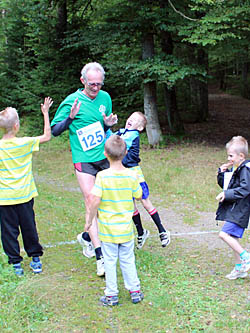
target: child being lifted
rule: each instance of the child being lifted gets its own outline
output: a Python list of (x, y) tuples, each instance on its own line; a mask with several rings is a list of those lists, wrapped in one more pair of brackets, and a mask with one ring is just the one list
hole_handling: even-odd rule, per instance
[[(165, 247), (170, 244), (170, 232), (164, 228), (162, 223), (158, 212), (151, 202), (149, 198), (149, 189), (141, 169), (139, 165), (140, 159), (139, 155), (140, 151), (140, 132), (143, 131), (146, 126), (147, 122), (145, 115), (141, 112), (134, 112), (129, 117), (126, 122), (125, 128), (120, 129), (116, 132), (114, 134), (121, 136), (124, 140), (126, 144), (127, 148), (127, 153), (122, 162), (125, 167), (130, 168), (136, 172), (139, 179), (140, 184), (142, 188), (142, 197), (141, 201), (143, 206), (146, 210), (154, 222), (158, 230), (161, 243), (162, 247)], [(149, 235), (149, 231), (143, 228), (140, 214), (135, 204), (133, 216), (133, 220), (137, 230), (138, 235), (137, 240), (137, 249), (141, 249)], [(112, 133), (109, 129), (107, 133), (110, 136)]]

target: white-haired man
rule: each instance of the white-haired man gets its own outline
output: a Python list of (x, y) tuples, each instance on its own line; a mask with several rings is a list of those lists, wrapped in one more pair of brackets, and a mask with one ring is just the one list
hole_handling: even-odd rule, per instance
[[(55, 137), (69, 128), (69, 135), (73, 162), (77, 179), (84, 198), (86, 213), (88, 213), (90, 201), (90, 193), (95, 181), (96, 173), (109, 167), (109, 163), (104, 154), (105, 132), (108, 128), (117, 122), (117, 116), (112, 114), (112, 103), (110, 95), (101, 89), (104, 83), (105, 73), (104, 68), (98, 63), (92, 62), (87, 64), (82, 68), (80, 80), (84, 87), (79, 89), (65, 98), (58, 108), (54, 118), (51, 124), (52, 128), (52, 133)], [(80, 233), (76, 238), (83, 247), (83, 254), (88, 257), (96, 256), (97, 270), (97, 275), (102, 276), (105, 274), (104, 265), (100, 242), (98, 236), (97, 222), (96, 217), (88, 233)]]

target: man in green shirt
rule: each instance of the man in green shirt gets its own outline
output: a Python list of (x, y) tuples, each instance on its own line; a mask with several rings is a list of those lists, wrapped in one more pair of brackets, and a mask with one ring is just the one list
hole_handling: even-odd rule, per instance
[[(105, 72), (102, 66), (97, 62), (87, 64), (82, 68), (80, 80), (84, 87), (69, 95), (65, 99), (60, 105), (51, 124), (52, 128), (52, 133), (55, 137), (69, 128), (69, 135), (73, 161), (76, 175), (80, 188), (84, 198), (86, 212), (88, 212), (90, 200), (90, 194), (91, 190), (94, 185), (96, 173), (109, 167), (109, 163), (104, 155), (105, 131), (111, 126), (117, 122), (117, 116), (112, 114), (112, 102), (109, 94), (101, 89), (104, 80)], [(98, 234), (96, 217), (88, 233), (82, 233), (77, 236), (78, 241), (83, 247), (83, 254), (88, 257), (96, 256), (97, 262), (97, 276), (104, 276), (104, 264)]]

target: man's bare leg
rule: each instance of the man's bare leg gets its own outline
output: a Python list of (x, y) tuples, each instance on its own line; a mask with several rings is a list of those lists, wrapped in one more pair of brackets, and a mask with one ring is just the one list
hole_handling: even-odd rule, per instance
[[(84, 173), (78, 172), (76, 169), (76, 175), (81, 191), (83, 195), (85, 204), (86, 214), (88, 214), (90, 204), (91, 200), (91, 195), (90, 193), (94, 185), (95, 181), (95, 177), (92, 175)], [(97, 219), (95, 218), (89, 231), (89, 234), (93, 244), (95, 248), (100, 247), (100, 241), (98, 237)]]
[[(76, 176), (82, 193), (84, 198), (85, 203), (86, 215), (88, 214), (91, 201), (91, 191), (94, 185), (95, 181), (95, 177), (92, 175), (84, 173), (78, 172), (76, 169)], [(93, 244), (97, 261), (96, 260), (97, 268), (97, 275), (102, 277), (105, 273), (104, 267), (104, 263), (101, 250), (101, 245), (100, 241), (98, 237), (98, 232), (97, 219), (96, 216), (89, 231), (89, 235)]]

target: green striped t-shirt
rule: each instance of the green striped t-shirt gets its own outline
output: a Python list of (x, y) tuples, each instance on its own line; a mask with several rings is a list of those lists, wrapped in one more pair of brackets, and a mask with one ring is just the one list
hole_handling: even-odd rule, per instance
[(98, 221), (99, 237), (101, 241), (114, 243), (118, 244), (128, 242), (134, 238), (133, 226), (132, 215), (133, 217), (134, 207), (133, 198), (138, 199), (142, 196), (142, 190), (135, 172), (127, 168), (120, 171), (117, 171), (110, 168), (97, 173), (95, 184), (91, 192), (93, 194), (101, 198), (100, 205), (98, 209)]
[(0, 205), (10, 205), (23, 203), (27, 202), (38, 195), (34, 180), (32, 173), (32, 153), (39, 150), (39, 139), (30, 137), (26, 137), (20, 138), (16, 137), (8, 140), (0, 140)]

